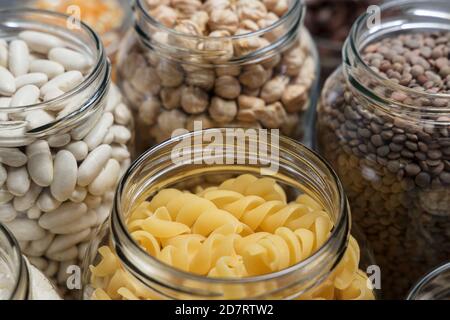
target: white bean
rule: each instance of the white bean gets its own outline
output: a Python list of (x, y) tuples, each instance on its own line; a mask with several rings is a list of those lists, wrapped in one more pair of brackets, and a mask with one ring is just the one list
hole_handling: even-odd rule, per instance
[(32, 250), (37, 253), (40, 253), (37, 255), (42, 256), (51, 244), (52, 242), (55, 237), (56, 236), (49, 232), (48, 232), (46, 236), (44, 238), (31, 242), (30, 246), (30, 250)]
[(70, 49), (64, 48), (54, 48), (49, 52), (48, 56), (51, 61), (57, 62), (64, 66), (67, 71), (75, 70), (80, 71), (86, 71), (91, 65), (90, 60), (83, 54), (79, 52)]
[(75, 259), (78, 255), (78, 250), (76, 246), (72, 247), (61, 252), (51, 253), (53, 254), (46, 254), (46, 257), (52, 260), (60, 262)]
[(21, 166), (23, 167), (17, 168), (12, 167), (8, 168), (8, 175), (6, 183), (7, 188), (9, 192), (16, 196), (21, 196), (25, 195), (28, 191), (30, 187), (31, 182), (29, 177), (28, 172), (25, 166)]
[(80, 261), (84, 261), (84, 259), (87, 253), (87, 249), (89, 248), (90, 242), (88, 241), (89, 242), (85, 242), (78, 245), (78, 252), (79, 250), (78, 258)]
[(8, 108), (10, 105), (12, 99), (7, 97), (1, 97), (0, 100), (0, 109), (3, 108)]
[(0, 162), (0, 187), (2, 187), (6, 181), (7, 177), (7, 172), (3, 165)]
[(37, 222), (33, 220), (19, 218), (10, 222), (6, 222), (5, 224), (9, 230), (13, 233), (17, 240), (22, 241), (32, 241), (41, 239), (46, 236), (46, 232), (43, 228), (39, 226)]
[(70, 197), (70, 200), (75, 203), (79, 203), (84, 201), (87, 195), (87, 191), (85, 188), (77, 186), (73, 192)]
[(54, 178), (50, 188), (52, 194), (57, 200), (62, 202), (68, 200), (74, 191), (77, 183), (77, 179), (78, 169), (77, 162), (75, 158), (72, 153), (66, 150), (60, 150), (56, 155), (54, 162)]
[(26, 113), (25, 119), (27, 122), (29, 130), (30, 129), (35, 129), (53, 122), (55, 119), (55, 117), (46, 111), (44, 110), (37, 109)]
[(0, 66), (6, 68), (8, 65), (8, 50), (6, 46), (4, 46), (0, 45)]
[(57, 273), (59, 269), (59, 263), (55, 261), (51, 261), (48, 263), (48, 267), (44, 270), (44, 275), (50, 278), (54, 277)]
[(43, 214), (39, 220), (39, 225), (46, 229), (51, 229), (69, 224), (69, 223), (79, 221), (80, 218), (86, 214), (87, 210), (87, 206), (83, 203), (75, 203), (67, 202), (62, 204), (59, 208), (50, 212)]
[(78, 185), (84, 187), (88, 186), (99, 174), (111, 156), (112, 150), (111, 146), (107, 145), (100, 145), (90, 153), (79, 167), (78, 176)]
[(51, 80), (41, 87), (41, 97), (45, 96), (50, 90), (50, 89), (57, 88), (63, 92), (67, 92), (71, 90), (83, 82), (84, 78), (80, 71), (69, 71), (55, 77)]
[[(48, 89), (46, 93), (43, 98), (43, 101), (47, 102), (48, 101), (55, 99), (65, 94), (65, 92), (55, 87)], [(65, 105), (61, 103), (58, 104), (45, 106), (47, 110), (55, 111), (59, 111), (63, 109), (64, 109)]]
[(77, 141), (69, 144), (65, 147), (65, 149), (71, 152), (74, 156), (77, 161), (81, 161), (85, 159), (87, 156), (89, 152), (88, 147), (86, 143), (82, 141)]
[(16, 78), (15, 81), (16, 89), (18, 89), (26, 85), (34, 85), (38, 87), (40, 87), (46, 83), (48, 82), (48, 78), (46, 74), (42, 73), (29, 73), (24, 75), (23, 75)]
[(35, 60), (30, 63), (30, 72), (37, 73), (43, 73), (47, 75), (48, 79), (52, 79), (57, 76), (63, 74), (65, 71), (64, 67), (60, 64), (56, 62), (48, 60), (38, 59), (40, 60)]
[(61, 148), (65, 146), (70, 143), (71, 139), (70, 134), (59, 134), (61, 135), (56, 135), (52, 136), (47, 139), (49, 146), (53, 148)]
[(69, 222), (64, 224), (50, 229), (50, 233), (51, 232), (55, 234), (70, 234), (82, 231), (82, 230), (95, 226), (97, 221), (97, 217), (95, 211), (90, 210), (88, 213), (82, 216), (76, 220), (73, 220)]
[(119, 144), (126, 144), (131, 138), (131, 133), (129, 129), (123, 126), (119, 125), (113, 125), (110, 129), (110, 131), (112, 131), (114, 135), (114, 142), (118, 143)]
[(16, 148), (10, 148), (0, 147), (0, 162), (12, 167), (20, 167), (26, 164), (28, 159), (26, 155), (18, 149)]
[(20, 197), (15, 197), (13, 201), (14, 207), (17, 211), (22, 212), (29, 210), (35, 203), (43, 188), (39, 186), (33, 183), (32, 183), (30, 188), (26, 194), (24, 196)]
[(29, 262), (34, 266), (40, 270), (44, 270), (46, 269), (48, 265), (48, 261), (44, 258), (40, 257), (35, 256), (37, 257), (28, 257)]
[(112, 150), (112, 157), (118, 161), (121, 162), (129, 158), (130, 158), (130, 153), (126, 147), (125, 146), (117, 145), (113, 145)]
[(49, 146), (48, 142), (44, 140), (38, 140), (25, 148), (29, 160), (27, 165), (29, 173), (33, 181), (38, 185), (44, 187), (50, 186), (53, 180), (53, 161), (51, 152)]
[(15, 79), (13, 74), (3, 66), (0, 66), (0, 94), (6, 96), (12, 96), (15, 92), (16, 90)]
[(17, 212), (11, 204), (12, 203), (3, 203), (5, 204), (0, 204), (0, 222), (10, 222), (14, 220), (17, 216)]
[(108, 131), (104, 138), (102, 142), (102, 144), (108, 144), (108, 145), (114, 142), (114, 132), (113, 132), (110, 130), (108, 130)]
[(29, 48), (33, 51), (43, 54), (47, 54), (51, 49), (65, 45), (64, 42), (59, 38), (55, 36), (45, 33), (33, 31), (24, 31), (18, 34), (19, 38), (26, 42)]
[(91, 229), (86, 229), (79, 232), (71, 234), (65, 235), (57, 235), (47, 250), (47, 254), (51, 254), (67, 249), (84, 241), (90, 234)]
[(41, 194), (37, 202), (38, 208), (44, 212), (51, 212), (55, 210), (61, 206), (61, 203), (52, 196), (49, 189), (45, 189)]
[(107, 101), (105, 109), (105, 112), (113, 112), (116, 108), (121, 103), (122, 99), (122, 97), (118, 88), (114, 83), (110, 87), (108, 94)]
[(84, 203), (86, 204), (89, 209), (96, 209), (101, 205), (102, 201), (102, 197), (98, 196), (94, 196), (90, 194), (88, 194), (85, 199)]
[(110, 215), (111, 211), (111, 207), (112, 206), (103, 204), (98, 208), (96, 209), (97, 219), (96, 226), (98, 226), (102, 224), (107, 220)]
[(10, 193), (10, 192), (2, 188), (0, 190), (0, 204), (5, 204), (11, 201), (14, 197), (14, 195)]
[(29, 49), (26, 43), (22, 40), (12, 40), (9, 46), (9, 69), (14, 76), (17, 77), (28, 73), (30, 61), (29, 60)]
[(35, 104), (39, 101), (39, 96), (40, 92), (39, 88), (34, 85), (26, 85), (19, 89), (13, 96), (10, 105), (12, 107), (18, 107), (27, 106)]
[(123, 125), (127, 125), (130, 121), (132, 117), (131, 111), (123, 104), (122, 103), (118, 105), (114, 111), (115, 121), (118, 124)]
[(39, 219), (42, 214), (42, 212), (37, 205), (36, 203), (35, 205), (30, 208), (27, 212), (27, 217), (30, 219), (35, 220)]
[(102, 171), (97, 177), (89, 186), (88, 190), (89, 190), (90, 194), (98, 196), (102, 195), (109, 190), (113, 189), (119, 178), (121, 168), (117, 160), (113, 159), (109, 159), (105, 167)]
[(114, 117), (111, 113), (107, 112), (108, 113), (104, 113), (93, 129), (89, 133), (84, 139), (90, 151), (94, 149), (99, 146), (102, 142), (107, 133), (109, 128), (113, 125), (114, 121)]

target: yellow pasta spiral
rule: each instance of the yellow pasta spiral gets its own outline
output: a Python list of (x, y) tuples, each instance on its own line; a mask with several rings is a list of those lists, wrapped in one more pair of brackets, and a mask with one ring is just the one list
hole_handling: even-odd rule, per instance
[[(319, 202), (304, 194), (298, 196), (296, 200), (289, 203), (283, 188), (270, 178), (259, 178), (246, 174), (226, 181), (216, 187), (196, 188), (196, 194), (175, 189), (164, 189), (157, 193), (150, 201), (140, 204), (130, 215), (127, 222), (130, 233), (137, 243), (148, 253), (168, 265), (181, 270), (203, 276), (222, 278), (238, 278), (261, 275), (280, 271), (298, 263), (314, 254), (329, 239), (333, 226), (332, 220)], [(350, 237), (347, 249), (342, 259), (328, 278), (300, 298), (311, 299), (366, 299), (373, 298), (372, 289), (366, 285), (367, 277), (358, 269), (360, 252), (358, 245), (354, 238)], [(150, 293), (124, 271), (117, 259), (108, 247), (103, 247), (98, 250), (103, 260), (95, 267), (91, 266), (93, 288), (97, 288), (92, 296), (96, 299), (152, 299), (157, 298), (154, 293)], [(236, 290), (246, 290), (236, 286), (232, 292), (224, 292), (228, 295), (237, 294)]]

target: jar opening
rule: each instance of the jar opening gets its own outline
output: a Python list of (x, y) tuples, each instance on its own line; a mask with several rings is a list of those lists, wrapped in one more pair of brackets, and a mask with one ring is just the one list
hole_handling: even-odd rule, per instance
[[(352, 87), (386, 110), (394, 110), (399, 111), (399, 116), (406, 112), (411, 115), (435, 117), (448, 114), (448, 106), (441, 107), (433, 104), (421, 106), (403, 103), (375, 90), (375, 87), (383, 87), (388, 92), (399, 92), (413, 99), (423, 99), (429, 101), (443, 100), (450, 104), (450, 94), (444, 93), (432, 93), (418, 90), (404, 86), (385, 77), (371, 67), (362, 57), (362, 51), (370, 44), (392, 35), (419, 32), (450, 31), (450, 21), (449, 16), (441, 13), (450, 11), (450, 3), (445, 0), (432, 0), (424, 2), (419, 0), (399, 0), (385, 3), (379, 6), (379, 13), (367, 12), (359, 17), (354, 24), (342, 50), (343, 62), (343, 70), (346, 74)], [(374, 14), (379, 14), (380, 24), (374, 23)]]
[[(1, 109), (5, 112), (12, 113), (44, 109), (51, 109), (55, 106), (71, 103), (76, 104), (77, 107), (70, 113), (43, 126), (28, 131), (27, 134), (35, 134), (47, 131), (61, 123), (76, 118), (83, 113), (104, 96), (109, 85), (110, 71), (110, 67), (106, 57), (102, 43), (97, 34), (87, 25), (81, 21), (76, 21), (76, 25), (69, 26), (70, 23), (74, 23), (69, 16), (59, 13), (36, 9), (22, 8), (17, 9), (12, 9), (0, 10), (0, 24), (4, 27), (1, 36), (2, 39), (14, 38), (20, 32), (24, 30), (29, 30), (45, 32), (53, 35), (64, 40), (67, 44), (78, 49), (88, 56), (92, 61), (93, 67), (86, 75), (82, 82), (73, 88), (56, 97), (46, 101), (30, 105), (18, 107), (8, 107)], [(90, 96), (85, 96), (88, 91)]]
[(132, 238), (126, 225), (127, 216), (136, 206), (162, 189), (170, 187), (179, 182), (192, 181), (196, 178), (212, 175), (251, 173), (257, 175), (260, 169), (258, 165), (206, 165), (198, 163), (199, 158), (193, 157), (191, 161), (175, 165), (171, 161), (171, 152), (181, 141), (194, 140), (194, 150), (210, 143), (201, 140), (200, 134), (224, 133), (226, 129), (211, 129), (200, 132), (194, 132), (179, 136), (151, 149), (134, 162), (122, 179), (116, 194), (111, 222), (112, 236), (112, 245), (126, 270), (145, 284), (153, 288), (156, 284), (166, 290), (173, 290), (197, 296), (219, 297), (223, 296), (217, 286), (236, 287), (240, 285), (253, 286), (275, 282), (282, 284), (283, 289), (297, 287), (291, 295), (298, 295), (324, 280), (341, 258), (345, 250), (350, 228), (348, 205), (340, 183), (332, 169), (318, 155), (296, 142), (280, 136), (280, 168), (277, 174), (271, 177), (278, 182), (307, 194), (318, 200), (329, 212), (335, 225), (325, 244), (308, 258), (292, 266), (277, 272), (256, 276), (236, 279), (222, 278), (208, 278), (179, 270), (167, 265), (146, 253)]
[[(219, 65), (241, 63), (246, 60), (256, 61), (258, 59), (264, 59), (276, 54), (282, 48), (289, 45), (297, 38), (297, 34), (303, 24), (306, 8), (303, 0), (290, 0), (288, 11), (275, 22), (258, 30), (236, 35), (211, 37), (203, 35), (194, 35), (181, 32), (165, 25), (155, 19), (150, 13), (150, 7), (146, 0), (136, 0), (134, 10), (136, 16), (135, 29), (144, 44), (150, 47), (156, 47), (164, 57), (178, 57), (186, 63), (193, 63), (196, 59), (204, 59), (207, 61), (217, 60), (214, 64)], [(229, 45), (239, 45), (243, 47), (255, 45), (254, 41), (260, 38), (268, 41), (256, 49), (248, 50), (236, 57), (232, 58), (227, 57), (228, 53), (225, 47)]]

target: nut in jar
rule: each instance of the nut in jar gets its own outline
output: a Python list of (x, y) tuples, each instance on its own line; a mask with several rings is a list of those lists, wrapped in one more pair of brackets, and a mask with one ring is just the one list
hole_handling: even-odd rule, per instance
[(301, 1), (230, 1), (226, 0), (190, 1), (149, 1), (141, 0), (136, 3), (136, 26), (129, 32), (119, 53), (118, 75), (120, 86), (131, 106), (136, 120), (138, 152), (142, 152), (154, 144), (170, 138), (173, 130), (188, 128), (194, 118), (203, 121), (203, 128), (236, 126), (278, 129), (284, 134), (310, 144), (312, 126), (308, 125), (315, 100), (317, 73), (317, 57), (314, 45), (307, 30), (301, 25), (305, 9)]

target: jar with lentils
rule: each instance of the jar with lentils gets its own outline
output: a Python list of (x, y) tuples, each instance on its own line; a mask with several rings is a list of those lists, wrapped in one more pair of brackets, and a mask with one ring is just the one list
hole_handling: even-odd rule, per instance
[(15, 9), (0, 12), (0, 138), (0, 219), (19, 241), (22, 251), (32, 263), (64, 289), (69, 266), (77, 266), (84, 255), (87, 245), (93, 237), (95, 230), (109, 215), (115, 187), (122, 173), (130, 164), (130, 154), (127, 146), (132, 137), (132, 114), (123, 102), (119, 90), (110, 81), (110, 67), (100, 39), (87, 25), (81, 24), (79, 29), (69, 29), (66, 24), (68, 17), (61, 14), (35, 10)]
[(173, 131), (179, 128), (193, 130), (196, 123), (196, 129), (216, 127), (242, 127), (278, 129), (284, 134), (309, 143), (311, 139), (312, 110), (315, 103), (317, 76), (317, 55), (312, 39), (302, 23), (305, 10), (302, 0), (271, 1), (267, 0), (241, 0), (237, 1), (221, 0), (176, 0), (172, 1), (138, 0), (135, 5), (135, 26), (123, 41), (118, 58), (118, 82), (135, 114), (137, 135), (137, 148), (140, 153), (153, 145), (171, 137)]
[(320, 150), (334, 166), (343, 181), (352, 209), (354, 219), (364, 230), (373, 248), (382, 273), (382, 290), (387, 298), (404, 298), (408, 290), (428, 269), (445, 261), (450, 257), (450, 33), (450, 19), (440, 13), (450, 11), (449, 1), (436, 0), (428, 1), (391, 1), (381, 6), (381, 24), (370, 29), (368, 23), (369, 15), (362, 15), (355, 24), (343, 50), (344, 63), (326, 82), (318, 109), (318, 130)]

